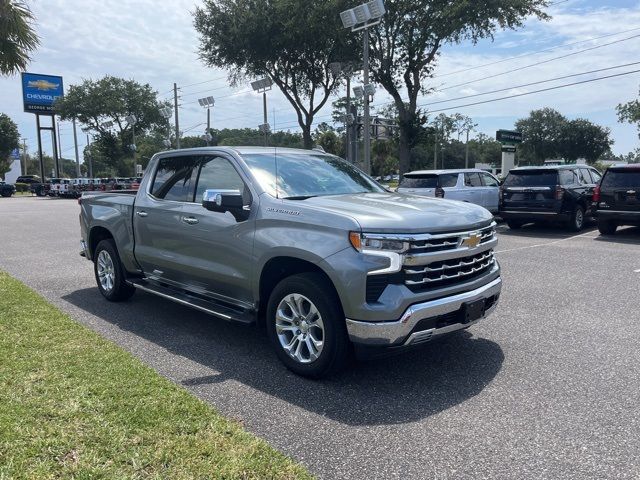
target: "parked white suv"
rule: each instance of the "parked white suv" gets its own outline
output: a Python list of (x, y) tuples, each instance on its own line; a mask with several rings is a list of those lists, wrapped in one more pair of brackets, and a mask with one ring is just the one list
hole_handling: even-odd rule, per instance
[(497, 213), (499, 206), (499, 182), (497, 178), (488, 172), (478, 169), (453, 169), (449, 170), (426, 170), (409, 172), (404, 175), (396, 191), (403, 193), (451, 199), (472, 203), (482, 206), (493, 213)]

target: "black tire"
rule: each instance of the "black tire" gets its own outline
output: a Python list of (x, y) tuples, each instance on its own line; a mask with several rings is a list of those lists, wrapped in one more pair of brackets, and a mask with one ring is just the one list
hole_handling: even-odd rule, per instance
[[(94, 264), (94, 273), (99, 291), (108, 300), (114, 302), (124, 301), (130, 298), (135, 292), (135, 288), (126, 282), (125, 271), (120, 260), (115, 243), (112, 239), (106, 239), (99, 242), (93, 254)], [(107, 271), (113, 274), (110, 289), (108, 284), (105, 286), (101, 280), (99, 271), (102, 267), (98, 265), (106, 258), (111, 259), (111, 267)], [(105, 256), (101, 256), (102, 252), (105, 252)]]
[(582, 206), (578, 205), (573, 212), (569, 221), (568, 226), (571, 231), (576, 232), (580, 232), (584, 228), (585, 222), (585, 210)]
[(12, 196), (13, 193), (11, 192), (4, 193), (3, 191), (2, 196), (3, 197), (8, 198)]
[(523, 225), (523, 223), (524, 222), (511, 220), (506, 222), (509, 228), (513, 230), (515, 230), (520, 229)]
[[(268, 335), (277, 356), (288, 369), (297, 374), (306, 377), (316, 379), (324, 377), (337, 372), (345, 366), (349, 357), (350, 347), (344, 316), (339, 299), (333, 287), (325, 277), (318, 273), (304, 273), (287, 277), (278, 283), (269, 298), (266, 315), (266, 326)], [(276, 331), (276, 312), (280, 304), (288, 295), (302, 295), (317, 309), (323, 324), (322, 348), (315, 360), (305, 363), (295, 359), (286, 351)], [(295, 336), (304, 335), (298, 329), (297, 332), (283, 332), (283, 336), (291, 335), (291, 344)], [(302, 341), (298, 341), (306, 352), (310, 353), (309, 349)], [(300, 352), (304, 357), (304, 352)]]
[(598, 227), (599, 232), (603, 235), (614, 235), (616, 232), (618, 225), (614, 222), (610, 221), (606, 221), (600, 220), (597, 225)]

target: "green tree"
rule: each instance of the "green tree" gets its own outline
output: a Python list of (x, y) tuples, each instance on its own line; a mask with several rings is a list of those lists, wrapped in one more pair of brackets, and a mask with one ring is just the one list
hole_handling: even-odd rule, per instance
[(316, 144), (324, 149), (324, 151), (331, 154), (344, 157), (344, 144), (341, 137), (336, 133), (335, 129), (325, 122), (318, 125), (313, 136)]
[(531, 111), (528, 117), (516, 121), (515, 128), (523, 134), (523, 143), (518, 146), (518, 156), (520, 164), (531, 165), (538, 165), (543, 164), (544, 160), (554, 158), (562, 155), (561, 142), (561, 138), (565, 127), (568, 121), (562, 114), (555, 110), (547, 107), (542, 109)]
[(624, 104), (620, 104), (617, 106), (617, 110), (619, 122), (625, 122), (637, 125), (639, 138), (640, 138), (640, 100), (636, 99), (628, 102)]
[(30, 56), (39, 44), (39, 39), (34, 29), (34, 16), (26, 3), (18, 0), (0, 0), (0, 75), (11, 75), (24, 70), (30, 61)]
[[(98, 132), (90, 150), (98, 163), (104, 162), (104, 172), (112, 172), (111, 175), (131, 176), (133, 172), (133, 126), (126, 122), (125, 117), (132, 115), (136, 117), (135, 127), (136, 141), (152, 130), (160, 130), (166, 127), (166, 120), (160, 113), (160, 108), (165, 105), (158, 101), (157, 94), (150, 85), (111, 76), (106, 76), (99, 80), (84, 80), (81, 84), (70, 86), (65, 96), (56, 101), (55, 109), (63, 120), (77, 119), (86, 129)], [(111, 121), (111, 126), (104, 125)]]
[(400, 132), (399, 153), (401, 174), (409, 170), (410, 150), (415, 143), (415, 137), (421, 133), (416, 127), (422, 114), (418, 107), (418, 96), (432, 91), (422, 83), (431, 76), (441, 49), (444, 45), (470, 41), (474, 43), (483, 38), (491, 38), (497, 30), (521, 27), (526, 19), (533, 15), (543, 19), (548, 18), (542, 9), (548, 4), (547, 0), (473, 1), (427, 0), (386, 0), (385, 5), (387, 11), (379, 25), (369, 30), (372, 58), (372, 77), (392, 96), (398, 110)]
[(0, 177), (3, 177), (10, 169), (13, 161), (9, 156), (14, 149), (19, 148), (19, 140), (20, 140), (18, 128), (15, 122), (13, 122), (9, 116), (3, 113), (0, 113)]
[(339, 12), (347, 8), (347, 0), (331, 0), (320, 2), (310, 2), (303, 0), (205, 0), (202, 7), (196, 7), (194, 25), (200, 36), (200, 56), (206, 65), (230, 70), (230, 79), (234, 85), (251, 78), (267, 76), (277, 85), (294, 109), (302, 132), (305, 148), (312, 148), (312, 126), (314, 117), (327, 102), (331, 94), (339, 84), (340, 78), (333, 75), (327, 65), (333, 61), (354, 61), (358, 49), (350, 44), (355, 39), (340, 25)]
[(560, 133), (558, 149), (564, 159), (574, 163), (579, 158), (585, 158), (588, 163), (592, 164), (602, 157), (603, 154), (609, 151), (614, 142), (610, 137), (610, 129), (595, 124), (585, 119), (577, 119), (566, 122), (563, 126)]

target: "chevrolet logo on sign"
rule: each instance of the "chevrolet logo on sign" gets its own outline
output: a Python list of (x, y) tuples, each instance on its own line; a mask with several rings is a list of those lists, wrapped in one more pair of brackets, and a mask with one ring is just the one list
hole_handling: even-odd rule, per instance
[(481, 235), (479, 234), (473, 234), (468, 237), (462, 239), (461, 246), (471, 249), (475, 248), (480, 245), (481, 239)]

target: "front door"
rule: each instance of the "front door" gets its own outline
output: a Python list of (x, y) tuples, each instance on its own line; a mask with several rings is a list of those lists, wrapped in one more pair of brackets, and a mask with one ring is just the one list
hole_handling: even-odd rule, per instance
[[(194, 201), (183, 205), (182, 214), (185, 236), (183, 240), (186, 246), (183, 268), (184, 272), (183, 281), (189, 290), (209, 295), (219, 299), (239, 303), (253, 304), (251, 285), (254, 268), (253, 249), (255, 226), (255, 216), (257, 197), (253, 197), (250, 191), (235, 165), (234, 160), (220, 156), (206, 156), (201, 158)], [(246, 220), (238, 220), (229, 212), (221, 213), (207, 210), (201, 205), (202, 196), (206, 189), (221, 190), (237, 190), (243, 193), (245, 206), (251, 212)]]

